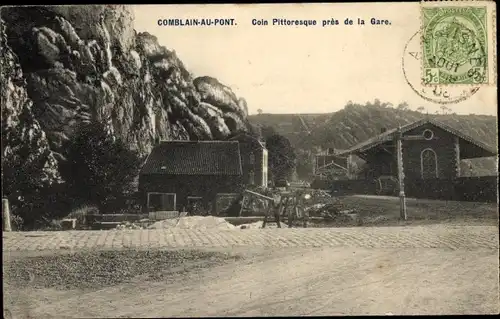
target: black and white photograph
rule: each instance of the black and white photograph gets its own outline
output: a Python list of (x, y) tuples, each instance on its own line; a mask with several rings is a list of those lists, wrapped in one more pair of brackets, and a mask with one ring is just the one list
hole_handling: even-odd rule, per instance
[(0, 78), (1, 82), (3, 318), (124, 318), (415, 315), (466, 315), (499, 313), (498, 121), (496, 30), (496, 3), (492, 1), (462, 1), (229, 4), (25, 5), (1, 7)]

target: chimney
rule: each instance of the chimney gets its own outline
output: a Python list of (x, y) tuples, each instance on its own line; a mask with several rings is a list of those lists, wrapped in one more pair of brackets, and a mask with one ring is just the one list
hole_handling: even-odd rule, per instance
[(380, 129), (380, 133), (384, 133), (388, 130), (384, 127), (383, 127)]

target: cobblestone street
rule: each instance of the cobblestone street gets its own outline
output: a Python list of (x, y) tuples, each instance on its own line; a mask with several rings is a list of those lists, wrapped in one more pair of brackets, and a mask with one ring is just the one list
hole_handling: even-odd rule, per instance
[(431, 226), (395, 227), (337, 228), (248, 229), (220, 230), (153, 229), (147, 230), (93, 231), (15, 232), (3, 233), (3, 251), (36, 251), (66, 249), (161, 248), (230, 247), (234, 246), (277, 247), (351, 247), (374, 248), (442, 248), (455, 249), (498, 248), (498, 228), (490, 226), (456, 226), (435, 225)]
[(386, 314), (473, 314), (494, 313), (498, 311), (498, 228), (493, 226), (465, 226), (433, 225), (428, 226), (332, 228), (306, 228), (209, 230), (180, 229), (123, 230), (107, 231), (12, 232), (3, 234), (4, 257), (11, 258), (33, 255), (49, 255), (80, 250), (116, 249), (205, 248), (247, 255), (244, 259), (216, 267), (193, 270), (192, 275), (175, 275), (168, 281), (135, 280), (115, 286), (110, 285), (94, 291), (58, 291), (53, 289), (17, 288), (12, 286), (6, 290), (8, 305), (12, 313), (22, 317), (51, 318), (64, 314), (76, 317), (145, 317), (228, 316)]

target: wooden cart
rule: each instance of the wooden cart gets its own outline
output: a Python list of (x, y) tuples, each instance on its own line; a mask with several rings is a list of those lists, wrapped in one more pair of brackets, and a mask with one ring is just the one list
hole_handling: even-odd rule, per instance
[(307, 228), (308, 215), (303, 204), (305, 194), (303, 190), (291, 192), (286, 191), (276, 192), (272, 195), (276, 197), (265, 195), (249, 190), (245, 190), (241, 210), (245, 209), (245, 207), (250, 202), (252, 198), (258, 198), (265, 201), (267, 206), (265, 211), (265, 215), (262, 227), (263, 229), (269, 223), (276, 223), (278, 228), (281, 228), (281, 221), (287, 220), (288, 227), (293, 227), (295, 221), (302, 221), (302, 226)]

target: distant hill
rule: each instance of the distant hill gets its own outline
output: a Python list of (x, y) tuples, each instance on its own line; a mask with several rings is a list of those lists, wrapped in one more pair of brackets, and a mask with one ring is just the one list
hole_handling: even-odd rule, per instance
[[(306, 114), (298, 116), (294, 114), (268, 114), (252, 115), (247, 118), (255, 126), (272, 126), (276, 132), (287, 137), (296, 148), (304, 150), (313, 150), (317, 148), (327, 148), (346, 149), (360, 142), (379, 134), (382, 128), (390, 129), (402, 125), (416, 121), (428, 115), (416, 111), (386, 107), (379, 105), (369, 105), (350, 104), (338, 112), (321, 114)], [(457, 115), (453, 114), (437, 115), (433, 114), (429, 116), (469, 135), (495, 148), (497, 144), (497, 117), (484, 115)], [(496, 173), (496, 160), (492, 158), (474, 160), (475, 166), (482, 171), (480, 175)], [(300, 118), (301, 117), (310, 131), (309, 135)]]
[[(274, 114), (262, 113), (264, 114), (253, 115), (249, 115), (248, 119), (250, 123), (256, 126), (267, 127), (271, 127), (278, 133), (288, 138), (295, 147), (306, 149), (311, 145), (307, 145), (311, 138), (305, 138), (304, 135), (309, 130), (316, 135), (316, 129), (326, 124), (331, 118), (334, 113), (310, 114), (300, 114), (300, 117), (294, 114)], [(302, 123), (301, 117), (305, 121)]]

